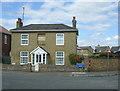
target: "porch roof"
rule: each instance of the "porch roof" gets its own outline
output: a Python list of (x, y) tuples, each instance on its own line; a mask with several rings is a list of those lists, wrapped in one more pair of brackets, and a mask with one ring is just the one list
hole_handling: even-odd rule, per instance
[(31, 52), (29, 53), (31, 54), (35, 53), (36, 54), (40, 53), (41, 54), (48, 54), (50, 53), (43, 48), (39, 46)]

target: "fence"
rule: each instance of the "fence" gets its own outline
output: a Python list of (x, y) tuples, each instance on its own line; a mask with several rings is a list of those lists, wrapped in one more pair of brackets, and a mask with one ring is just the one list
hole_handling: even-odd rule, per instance
[(0, 59), (2, 59), (2, 63), (7, 64), (11, 64), (11, 57), (9, 56), (2, 56)]

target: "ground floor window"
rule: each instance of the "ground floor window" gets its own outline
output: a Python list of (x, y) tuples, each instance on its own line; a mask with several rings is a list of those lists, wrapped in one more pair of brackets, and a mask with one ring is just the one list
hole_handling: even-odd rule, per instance
[(28, 62), (28, 58), (29, 52), (25, 51), (21, 51), (23, 52), (20, 52), (20, 64), (27, 64)]
[(64, 52), (59, 51), (57, 52), (56, 53), (56, 65), (64, 65)]

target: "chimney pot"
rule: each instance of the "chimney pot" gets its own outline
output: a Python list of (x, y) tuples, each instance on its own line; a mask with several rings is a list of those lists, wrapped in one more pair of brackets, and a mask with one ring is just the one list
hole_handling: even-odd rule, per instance
[(20, 19), (19, 17), (16, 23), (16, 28), (22, 27), (23, 25), (21, 17)]
[(76, 22), (77, 22), (75, 18), (77, 17), (73, 16), (72, 25), (73, 23), (73, 28), (76, 28)]
[(21, 22), (23, 20), (21, 18), (17, 18), (19, 19), (17, 20)]

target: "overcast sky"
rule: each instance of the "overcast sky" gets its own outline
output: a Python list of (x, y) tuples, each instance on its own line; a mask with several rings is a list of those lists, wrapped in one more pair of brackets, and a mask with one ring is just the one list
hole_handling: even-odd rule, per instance
[[(112, 0), (108, 2), (94, 2), (96, 1), (88, 2), (90, 0), (87, 0), (87, 2), (82, 2), (75, 0), (68, 1), (66, 2), (62, 0), (58, 2), (59, 1), (54, 0), (44, 1), (39, 1), (34, 0), (34, 2), (30, 2), (33, 0), (31, 0), (28, 2), (17, 2), (14, 0), (8, 0), (4, 0), (4, 3), (2, 0), (2, 12), (0, 12), (3, 15), (0, 17), (1, 25), (4, 27), (9, 30), (16, 27), (16, 24), (17, 18), (22, 18), (23, 7), (25, 7), (24, 20), (24, 25), (33, 24), (57, 24), (62, 23), (67, 25), (72, 26), (72, 17), (75, 16), (76, 16), (77, 23), (77, 27), (79, 31), (78, 41), (78, 45), (81, 46), (96, 46), (99, 44), (105, 46), (114, 46), (118, 45), (118, 37), (119, 39), (118, 32), (118, 0)], [(16, 0), (18, 1), (20, 0)]]

